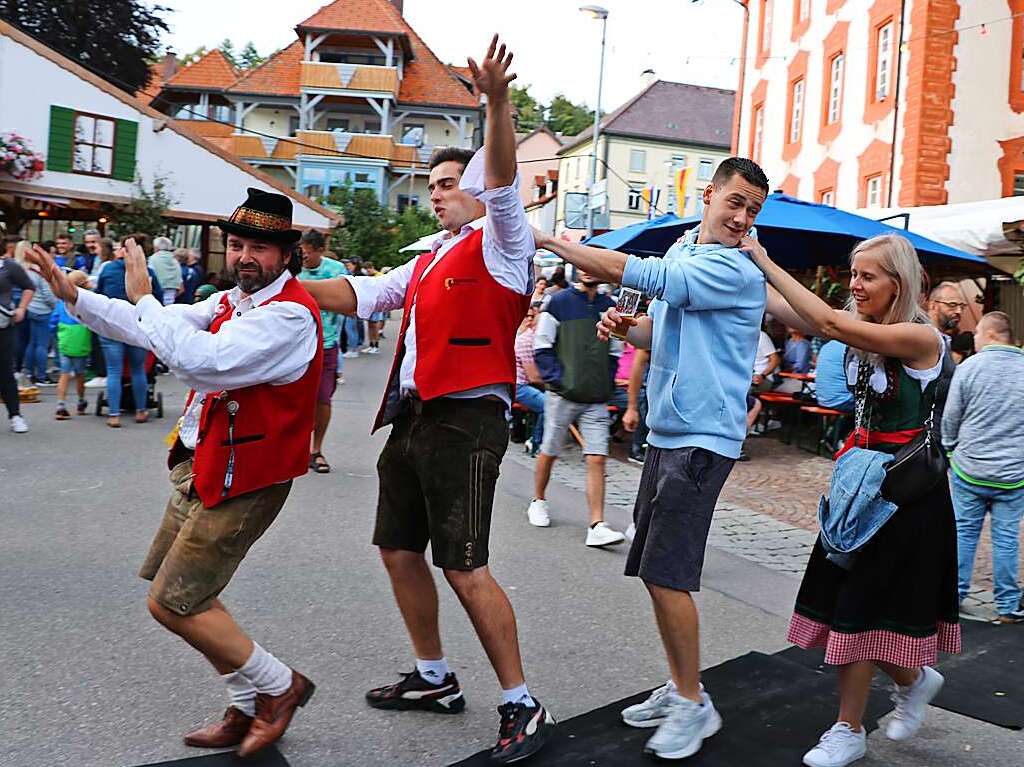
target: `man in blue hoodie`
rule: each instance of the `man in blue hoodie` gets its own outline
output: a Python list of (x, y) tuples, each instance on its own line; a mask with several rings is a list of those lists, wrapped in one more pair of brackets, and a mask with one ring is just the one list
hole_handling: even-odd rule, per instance
[(698, 614), (690, 593), (699, 590), (707, 536), (717, 498), (740, 451), (746, 431), (746, 398), (767, 297), (765, 278), (741, 247), (770, 189), (761, 167), (744, 158), (730, 158), (722, 162), (702, 196), (705, 206), (700, 227), (686, 233), (662, 258), (641, 259), (621, 253), (569, 243), (535, 232), (538, 247), (546, 248), (595, 277), (641, 290), (653, 298), (648, 318), (621, 318), (611, 309), (597, 328), (602, 337), (616, 327), (635, 346), (651, 350), (648, 386), (648, 448), (634, 513), (636, 533), (627, 561), (626, 574), (641, 577), (649, 591), (672, 677), (646, 701), (621, 712), (625, 723), (639, 727), (659, 727), (644, 749), (662, 758), (681, 759), (692, 755), (721, 727), (721, 719), (700, 683)]

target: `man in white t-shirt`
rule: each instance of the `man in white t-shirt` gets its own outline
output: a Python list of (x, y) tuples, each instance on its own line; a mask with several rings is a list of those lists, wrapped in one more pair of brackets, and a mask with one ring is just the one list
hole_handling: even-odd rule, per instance
[(771, 390), (774, 381), (773, 373), (780, 367), (781, 357), (774, 343), (768, 334), (763, 329), (760, 334), (753, 370), (752, 386), (755, 391), (759, 392)]

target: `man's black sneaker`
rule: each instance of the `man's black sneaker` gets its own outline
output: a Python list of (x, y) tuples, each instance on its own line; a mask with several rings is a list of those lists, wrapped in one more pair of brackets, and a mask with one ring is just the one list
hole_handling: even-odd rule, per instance
[(508, 764), (527, 758), (541, 749), (554, 733), (555, 721), (549, 712), (536, 699), (533, 707), (520, 703), (509, 703), (501, 705), (497, 709), (501, 717), (498, 741), (490, 755), (491, 762), (498, 764)]
[(645, 461), (645, 455), (646, 451), (643, 449), (639, 449), (639, 450), (631, 448), (628, 454), (628, 461), (642, 465)]
[(400, 682), (368, 691), (365, 697), (370, 706), (381, 709), (402, 710), (418, 709), (448, 714), (460, 713), (465, 707), (465, 700), (454, 673), (448, 673), (440, 684), (434, 684), (424, 679), (416, 669), (408, 674), (403, 673)]

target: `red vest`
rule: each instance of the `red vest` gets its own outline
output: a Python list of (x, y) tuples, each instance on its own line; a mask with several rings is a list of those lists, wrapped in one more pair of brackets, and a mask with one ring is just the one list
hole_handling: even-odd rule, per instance
[(383, 402), (374, 425), (374, 431), (385, 423), (385, 408), (395, 387), (405, 349), (404, 342), (414, 302), (416, 307), (416, 363), (414, 381), (420, 399), (430, 400), (456, 392), (494, 384), (514, 384), (516, 380), (514, 345), (517, 330), (528, 309), (531, 298), (499, 284), (490, 273), (483, 258), (482, 242), (483, 234), (482, 229), (473, 232), (451, 248), (424, 277), (424, 273), (435, 257), (435, 253), (426, 253), (419, 257), (406, 291), (403, 317), (396, 352)]
[[(314, 424), (316, 397), (322, 369), (322, 343), (318, 343), (316, 353), (302, 376), (292, 383), (281, 385), (261, 384), (233, 390), (209, 393), (202, 407), (193, 465), (195, 489), (204, 506), (210, 509), (226, 499), (302, 476), (308, 471), (310, 437)], [(261, 306), (277, 301), (289, 301), (300, 304), (309, 310), (316, 324), (318, 339), (323, 340), (319, 307), (297, 279), (290, 278), (278, 294), (263, 302)], [(208, 331), (214, 333), (235, 316), (226, 294)], [(195, 395), (194, 390), (189, 396), (186, 408)], [(233, 425), (233, 441), (230, 434)]]

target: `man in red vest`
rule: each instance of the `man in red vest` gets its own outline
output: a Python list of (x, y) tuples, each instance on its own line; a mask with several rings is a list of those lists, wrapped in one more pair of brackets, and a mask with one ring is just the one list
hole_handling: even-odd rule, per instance
[(237, 624), (218, 597), (247, 552), (272, 523), (285, 502), (294, 478), (305, 473), (322, 361), (319, 308), (292, 273), (299, 268), (292, 251), (300, 233), (291, 227), (292, 204), (287, 197), (250, 188), (247, 199), (228, 220), (217, 221), (225, 237), (227, 268), (238, 286), (197, 304), (162, 305), (152, 295), (143, 250), (130, 238), (124, 246), (128, 302), (77, 289), (46, 252), (37, 247), (32, 256), (72, 314), (99, 334), (152, 351), (191, 389), (168, 461), (173, 492), (140, 574), (152, 582), (147, 602), (152, 617), (202, 653), (227, 683), (231, 703), (222, 720), (184, 736), (186, 744), (210, 749), (240, 745), (238, 754), (247, 757), (277, 740), (287, 728), (297, 707), (306, 704), (315, 685), (252, 641)]
[(307, 283), (307, 288), (325, 310), (368, 317), (375, 312), (404, 308), (396, 355), (375, 427), (394, 425), (378, 462), (379, 494), (374, 542), (378, 546), (416, 655), (416, 668), (396, 683), (369, 691), (366, 697), (372, 707), (391, 709), (424, 709), (441, 713), (459, 713), (466, 702), (444, 655), (438, 629), (438, 598), (424, 552), (429, 541), (434, 565), (441, 569), (469, 615), (502, 686), (501, 725), (492, 760), (503, 764), (533, 754), (547, 741), (554, 729), (554, 718), (529, 694), (523, 672), (512, 605), (487, 568), (491, 509), (499, 465), (508, 444), (507, 413), (516, 379), (514, 344), (517, 329), (528, 308), (532, 291), (533, 238), (517, 189), (514, 127), (510, 114), (508, 84), (516, 76), (507, 73), (512, 56), (495, 36), (482, 63), (469, 62), (476, 88), (487, 97), (486, 146), (476, 154), (464, 149), (440, 149), (430, 161), (430, 203), (445, 231), (431, 251), (382, 276), (344, 278)]

